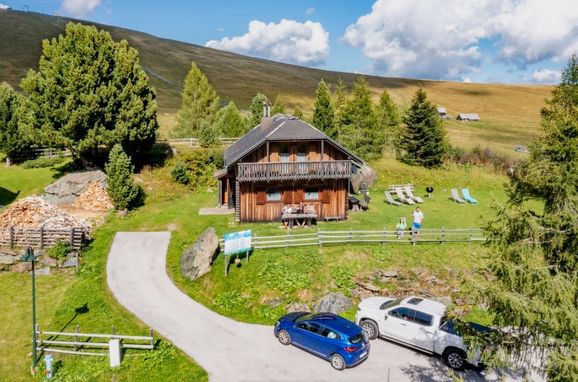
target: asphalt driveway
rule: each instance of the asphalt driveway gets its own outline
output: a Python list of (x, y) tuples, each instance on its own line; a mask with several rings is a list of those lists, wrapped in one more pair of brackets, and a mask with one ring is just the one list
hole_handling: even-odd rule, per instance
[[(188, 297), (174, 285), (166, 272), (166, 254), (170, 238), (170, 232), (120, 232), (116, 235), (109, 254), (107, 266), (107, 280), (109, 288), (120, 304), (191, 357), (209, 373), (210, 381), (264, 381), (336, 381), (451, 381), (448, 371), (439, 358), (430, 356), (381, 340), (372, 341), (371, 354), (366, 361), (354, 368), (340, 372), (332, 369), (329, 363), (292, 346), (282, 346), (273, 335), (273, 328), (269, 326), (240, 323), (215, 313)], [(460, 374), (468, 381), (498, 381), (498, 375), (482, 375), (473, 371), (469, 371)], [(522, 380), (517, 375), (507, 374), (505, 380)]]

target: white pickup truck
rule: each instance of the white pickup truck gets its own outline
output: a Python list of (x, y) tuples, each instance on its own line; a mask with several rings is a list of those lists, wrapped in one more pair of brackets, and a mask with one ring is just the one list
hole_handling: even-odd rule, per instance
[[(380, 337), (406, 345), (428, 353), (441, 355), (447, 365), (456, 370), (462, 370), (467, 362), (475, 366), (482, 366), (480, 362), (480, 353), (479, 349), (473, 358), (467, 359), (466, 349), (462, 339), (456, 332), (454, 322), (445, 318), (446, 306), (438, 302), (418, 297), (410, 297), (400, 300), (383, 297), (370, 297), (360, 302), (354, 321), (366, 331), (370, 339)], [(476, 330), (484, 332), (492, 329), (476, 324), (469, 324)]]

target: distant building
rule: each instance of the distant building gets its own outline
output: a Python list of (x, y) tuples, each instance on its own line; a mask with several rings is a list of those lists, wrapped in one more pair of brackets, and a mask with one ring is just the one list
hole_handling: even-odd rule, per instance
[(457, 120), (466, 121), (479, 121), (481, 120), (478, 114), (474, 113), (459, 113), (456, 118)]
[(438, 114), (439, 116), (444, 119), (447, 119), (448, 117), (446, 110), (444, 107), (439, 107), (437, 108)]

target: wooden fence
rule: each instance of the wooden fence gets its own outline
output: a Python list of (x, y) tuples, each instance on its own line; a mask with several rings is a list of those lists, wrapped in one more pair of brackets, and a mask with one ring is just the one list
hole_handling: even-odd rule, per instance
[[(360, 231), (352, 230), (326, 231), (318, 230), (314, 232), (306, 233), (299, 233), (293, 234), (289, 229), (285, 235), (257, 236), (252, 237), (252, 247), (255, 249), (278, 248), (306, 246), (318, 246), (338, 244), (371, 243), (409, 244), (426, 243), (468, 243), (485, 241), (482, 229), (471, 228), (469, 229), (450, 229), (443, 228), (439, 229), (422, 229), (417, 236), (410, 231), (405, 231), (402, 235), (398, 235), (397, 231), (387, 230), (372, 231), (368, 230)], [(222, 238), (219, 243), (223, 244)]]
[[(155, 142), (158, 144), (167, 144), (170, 146), (176, 146), (197, 147), (195, 148), (201, 147), (199, 139), (195, 138), (172, 138), (174, 139), (158, 140)], [(219, 140), (222, 146), (228, 146), (236, 142), (239, 138), (235, 137), (231, 138), (225, 137), (221, 137)]]
[[(154, 338), (152, 329), (149, 330), (149, 336), (139, 336), (119, 335), (114, 333), (114, 326), (111, 334), (85, 333), (79, 332), (79, 327), (77, 324), (74, 332), (67, 332), (45, 331), (40, 330), (38, 324), (36, 327), (36, 350), (44, 352), (59, 353), (92, 356), (109, 356), (109, 342), (94, 342), (93, 339), (117, 339), (121, 340), (121, 349), (130, 349), (154, 350)], [(60, 337), (68, 338), (72, 340), (59, 340)], [(106, 349), (106, 351), (98, 351), (98, 350)]]
[(54, 246), (57, 242), (62, 241), (70, 243), (73, 249), (80, 249), (85, 239), (84, 230), (80, 228), (59, 229), (33, 228), (7, 227), (9, 228), (0, 228), (0, 247), (25, 247), (29, 246), (42, 249)]

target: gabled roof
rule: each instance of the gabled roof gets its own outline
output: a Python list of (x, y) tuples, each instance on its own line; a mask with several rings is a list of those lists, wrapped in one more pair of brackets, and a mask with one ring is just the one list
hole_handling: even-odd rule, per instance
[(457, 115), (457, 119), (468, 120), (480, 120), (480, 118), (478, 114), (474, 113), (460, 113)]
[(299, 141), (324, 140), (329, 142), (351, 157), (354, 161), (363, 164), (363, 160), (348, 150), (319, 130), (303, 121), (295, 117), (281, 114), (277, 114), (270, 119), (265, 119), (258, 125), (226, 149), (224, 155), (224, 159), (225, 167), (227, 168), (234, 164), (243, 157), (267, 141)]

